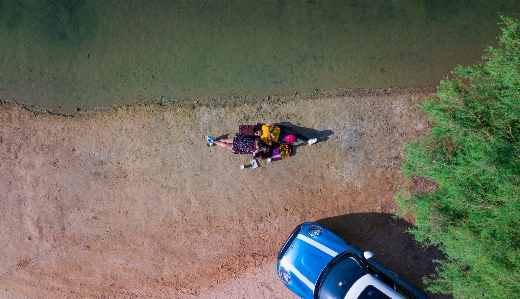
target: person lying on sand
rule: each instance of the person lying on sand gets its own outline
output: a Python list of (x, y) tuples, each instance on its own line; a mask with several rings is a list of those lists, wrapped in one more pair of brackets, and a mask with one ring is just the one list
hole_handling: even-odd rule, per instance
[(254, 135), (260, 138), (266, 145), (272, 146), (274, 142), (285, 143), (302, 142), (310, 145), (314, 144), (317, 140), (317, 138), (308, 139), (308, 138), (292, 130), (291, 128), (284, 126), (272, 124), (259, 124), (259, 129), (255, 130)]
[(255, 137), (242, 135), (237, 133), (233, 138), (217, 139), (211, 136), (207, 136), (208, 145), (211, 146), (216, 145), (224, 148), (231, 151), (234, 154), (251, 154), (254, 159), (261, 157), (266, 159), (270, 152), (270, 147), (262, 143), (260, 139)]

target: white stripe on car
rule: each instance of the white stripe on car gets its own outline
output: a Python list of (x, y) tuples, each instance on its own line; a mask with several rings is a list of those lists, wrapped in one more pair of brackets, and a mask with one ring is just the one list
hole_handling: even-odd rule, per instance
[(333, 257), (334, 257), (339, 254), (335, 251), (316, 241), (304, 235), (300, 234), (296, 237), (299, 239), (320, 250), (328, 254)]
[(300, 272), (284, 257), (283, 259), (282, 257), (281, 265), (288, 270), (304, 283), (305, 285), (311, 289), (311, 291), (314, 291), (315, 285), (306, 277)]

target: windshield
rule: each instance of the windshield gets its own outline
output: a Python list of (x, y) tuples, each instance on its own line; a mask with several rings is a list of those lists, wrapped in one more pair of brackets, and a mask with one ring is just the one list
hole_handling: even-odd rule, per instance
[(322, 282), (319, 287), (318, 294), (318, 298), (323, 299), (333, 299), (344, 298), (346, 294), (355, 282), (366, 273), (364, 269), (354, 257), (350, 256), (341, 260), (326, 270), (323, 274)]

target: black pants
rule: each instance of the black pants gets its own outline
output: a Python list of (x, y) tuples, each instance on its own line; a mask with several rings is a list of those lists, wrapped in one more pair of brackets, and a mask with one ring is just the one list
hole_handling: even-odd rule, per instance
[(280, 134), (278, 140), (279, 143), (285, 143), (285, 138), (287, 135), (291, 135), (291, 134), (295, 136), (297, 142), (307, 142), (308, 140), (308, 138), (303, 135), (296, 132), (286, 127), (280, 127)]

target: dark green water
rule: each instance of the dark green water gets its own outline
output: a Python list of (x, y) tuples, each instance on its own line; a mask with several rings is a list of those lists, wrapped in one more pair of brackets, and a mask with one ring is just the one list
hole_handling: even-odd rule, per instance
[(436, 84), (458, 64), (469, 65), (479, 60), (486, 45), (497, 45), (499, 14), (520, 18), (520, 1), (454, 1), (442, 0), (366, 1), (358, 0), (336, 1), (153, 1), (122, 0), (118, 1), (59, 0), (0, 0), (0, 98), (39, 106), (61, 113), (73, 113), (78, 107), (83, 111), (102, 106), (128, 104), (160, 98), (175, 99), (241, 96), (280, 95), (311, 92), (317, 89), (396, 87)]

